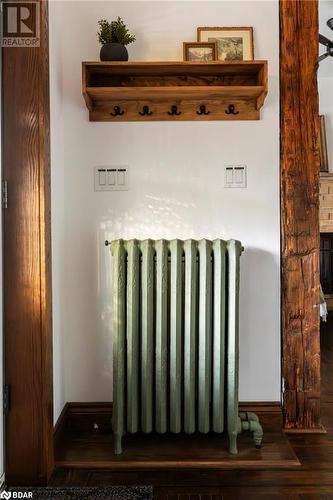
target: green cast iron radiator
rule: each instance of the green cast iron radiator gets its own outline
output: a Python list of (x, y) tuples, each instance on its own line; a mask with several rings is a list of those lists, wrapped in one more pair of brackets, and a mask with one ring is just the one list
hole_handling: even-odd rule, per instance
[(237, 454), (237, 436), (242, 429), (252, 431), (256, 446), (260, 448), (263, 432), (256, 415), (252, 413), (238, 414), (238, 361), (239, 271), (242, 248), (241, 243), (235, 240), (225, 241), (219, 239), (214, 241), (118, 240), (111, 242), (113, 273), (113, 427), (115, 438), (115, 453), (120, 455), (122, 436), (127, 432), (162, 433), (227, 432), (229, 440), (229, 453)]

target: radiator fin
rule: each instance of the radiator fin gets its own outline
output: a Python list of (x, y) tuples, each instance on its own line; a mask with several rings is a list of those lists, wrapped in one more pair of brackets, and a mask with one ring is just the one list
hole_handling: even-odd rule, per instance
[(241, 248), (240, 243), (234, 240), (230, 240), (227, 244), (228, 258), (228, 321), (227, 363), (228, 367), (227, 376), (227, 398), (228, 428), (229, 440), (231, 435), (235, 438), (239, 432), (238, 401), (238, 384), (239, 358), (238, 354), (239, 332), (239, 272)]
[(167, 433), (167, 404), (168, 398), (167, 393), (168, 387), (167, 385), (168, 375), (167, 371), (168, 367), (168, 249), (166, 240), (156, 241), (156, 370), (155, 374), (156, 378), (155, 390), (156, 412), (156, 431), (160, 433)]
[(125, 419), (125, 348), (126, 344), (125, 339), (126, 334), (125, 329), (125, 312), (126, 302), (125, 298), (126, 284), (126, 259), (123, 241), (119, 240), (114, 242), (112, 247), (113, 255), (113, 271), (114, 281), (113, 285), (114, 289), (113, 316), (113, 332), (114, 336), (113, 355), (114, 388), (113, 399), (114, 403), (113, 416), (113, 430), (116, 435), (121, 436), (125, 431), (124, 427)]
[(213, 320), (213, 387), (212, 391), (213, 407), (213, 417), (212, 426), (214, 431), (221, 433), (224, 429), (224, 384), (225, 362), (225, 316), (226, 310), (225, 306), (226, 274), (226, 245), (224, 241), (216, 239), (213, 243), (213, 255), (214, 263), (213, 268), (214, 276), (213, 303), (214, 307)]
[(197, 316), (198, 304), (197, 299), (198, 295), (197, 284), (198, 275), (197, 270), (197, 243), (193, 240), (189, 240), (184, 243), (185, 259), (185, 307), (184, 330), (184, 429), (186, 433), (193, 433), (196, 429), (196, 392), (197, 388), (196, 383), (196, 360), (197, 352), (196, 348), (197, 342)]
[(142, 259), (142, 278), (141, 282), (142, 286), (141, 296), (142, 304), (141, 348), (141, 419), (142, 431), (148, 433), (153, 432), (153, 370), (154, 338), (154, 252), (151, 240), (146, 240), (141, 243)]
[(140, 266), (140, 254), (137, 241), (131, 240), (126, 244), (128, 260), (127, 267), (127, 360), (127, 429), (131, 434), (139, 430), (138, 410), (139, 406), (139, 321)]
[(170, 241), (171, 264), (170, 293), (171, 294), (170, 301), (170, 430), (174, 433), (179, 433), (182, 429), (182, 385), (183, 381), (182, 372), (182, 257), (183, 253), (182, 242), (178, 240)]
[(210, 428), (211, 370), (211, 345), (212, 323), (211, 297), (212, 291), (212, 276), (211, 253), (211, 242), (205, 240), (201, 240), (198, 245), (199, 253), (199, 340), (198, 347), (199, 351), (198, 372), (198, 382), (199, 386), (198, 391), (198, 427), (200, 432), (205, 433), (209, 432)]

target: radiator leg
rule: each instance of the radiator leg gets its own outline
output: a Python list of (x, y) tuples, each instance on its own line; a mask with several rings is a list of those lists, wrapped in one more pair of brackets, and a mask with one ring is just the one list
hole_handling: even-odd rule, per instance
[(237, 443), (237, 436), (238, 436), (237, 432), (233, 432), (228, 434), (228, 439), (229, 443), (228, 445), (229, 453), (234, 455), (238, 454)]
[(116, 455), (118, 455), (122, 454), (122, 435), (120, 434), (115, 434), (114, 437), (114, 451)]
[(261, 445), (263, 437), (263, 430), (258, 418), (256, 414), (250, 412), (240, 413), (240, 417), (242, 421), (242, 430), (248, 430), (252, 432), (253, 438), (255, 445), (256, 448), (261, 448)]

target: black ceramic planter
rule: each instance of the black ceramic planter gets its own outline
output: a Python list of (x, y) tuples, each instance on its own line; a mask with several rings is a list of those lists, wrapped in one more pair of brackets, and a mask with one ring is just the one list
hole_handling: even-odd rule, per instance
[(100, 53), (100, 57), (101, 61), (127, 61), (128, 59), (128, 52), (125, 46), (119, 43), (107, 43), (101, 47)]

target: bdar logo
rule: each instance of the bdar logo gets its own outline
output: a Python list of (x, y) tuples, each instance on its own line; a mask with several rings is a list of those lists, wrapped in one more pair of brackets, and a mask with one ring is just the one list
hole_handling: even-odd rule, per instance
[(33, 497), (33, 493), (28, 491), (15, 491), (11, 492), (3, 491), (0, 495), (0, 499), (7, 499), (5, 500), (12, 499), (32, 499)]
[(9, 2), (3, 2), (3, 20), (2, 33), (3, 31), (2, 44), (3, 47), (38, 47), (40, 42), (39, 35), (40, 24), (39, 19), (39, 3), (35, 1), (19, 2)]
[(0, 498), (2, 499), (6, 499), (7, 500), (11, 498), (11, 493), (6, 491), (4, 491), (0, 494)]

